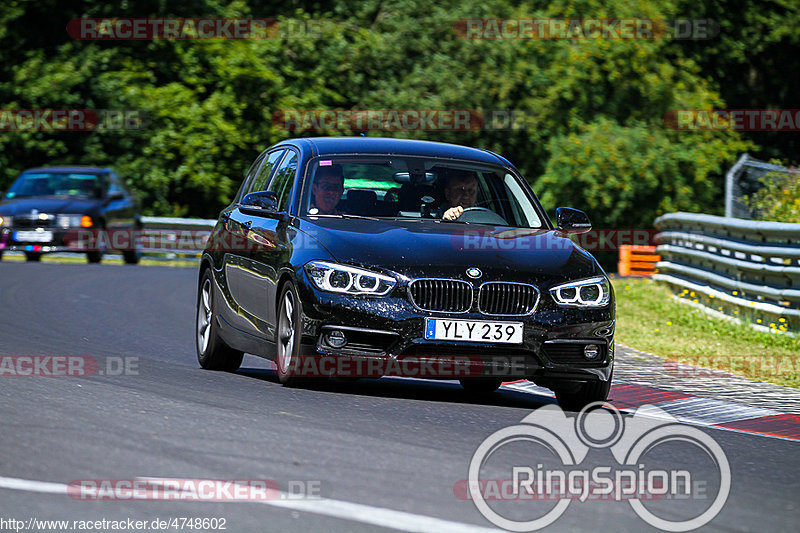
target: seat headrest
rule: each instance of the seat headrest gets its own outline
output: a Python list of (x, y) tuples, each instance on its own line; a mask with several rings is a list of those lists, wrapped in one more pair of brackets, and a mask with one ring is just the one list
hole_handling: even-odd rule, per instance
[(375, 191), (369, 190), (359, 190), (357, 189), (348, 191), (347, 197), (348, 204), (352, 206), (356, 204), (366, 205), (375, 203), (377, 200), (377, 195)]

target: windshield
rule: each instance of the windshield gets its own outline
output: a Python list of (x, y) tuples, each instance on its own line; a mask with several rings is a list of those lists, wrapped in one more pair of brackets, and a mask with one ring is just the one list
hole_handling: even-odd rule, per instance
[(485, 224), (527, 228), (542, 228), (541, 211), (536, 200), (526, 192), (526, 186), (505, 168), (448, 160), (401, 157), (350, 157), (317, 158), (311, 162), (301, 198), (300, 213), (304, 215), (344, 217), (351, 216), (398, 219), (432, 219), (444, 222)]
[(93, 198), (98, 199), (103, 197), (105, 179), (103, 175), (84, 173), (25, 173), (17, 179), (6, 194), (6, 198), (46, 196), (60, 196)]

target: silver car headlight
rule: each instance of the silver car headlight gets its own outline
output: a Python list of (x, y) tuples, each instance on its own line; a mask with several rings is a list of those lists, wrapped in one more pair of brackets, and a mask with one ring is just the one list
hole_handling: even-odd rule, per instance
[(82, 215), (76, 215), (60, 214), (56, 216), (56, 226), (64, 228), (81, 227), (81, 223)]
[(388, 294), (398, 281), (392, 277), (356, 267), (321, 261), (311, 261), (303, 267), (313, 283), (319, 290), (344, 294), (359, 295), (371, 295), (382, 296)]
[(557, 304), (570, 307), (601, 307), (605, 306), (609, 303), (611, 294), (609, 281), (604, 277), (594, 277), (586, 279), (573, 281), (559, 285), (550, 289), (550, 293)]

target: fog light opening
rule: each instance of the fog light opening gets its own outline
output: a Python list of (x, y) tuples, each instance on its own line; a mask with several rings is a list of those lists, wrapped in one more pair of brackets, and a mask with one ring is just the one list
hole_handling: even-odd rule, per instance
[(592, 361), (598, 359), (600, 355), (600, 347), (595, 344), (591, 344), (584, 347), (584, 357), (588, 360)]
[(347, 340), (345, 334), (340, 330), (332, 330), (325, 333), (325, 341), (330, 347), (335, 348), (342, 348), (347, 344)]

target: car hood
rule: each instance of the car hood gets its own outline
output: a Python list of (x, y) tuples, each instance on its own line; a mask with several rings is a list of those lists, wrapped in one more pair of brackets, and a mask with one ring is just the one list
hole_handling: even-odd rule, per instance
[(99, 200), (94, 200), (82, 198), (44, 197), (29, 197), (10, 200), (5, 200), (0, 203), (0, 215), (7, 216), (13, 216), (19, 214), (25, 214), (29, 213), (33, 210), (37, 210), (41, 213), (56, 214), (68, 213), (69, 214), (80, 214), (87, 213), (96, 209), (102, 202)]
[(409, 277), (463, 277), (468, 267), (478, 267), (486, 275), (483, 279), (533, 279), (546, 278), (554, 282), (601, 274), (602, 270), (592, 256), (557, 230), (541, 230), (443, 222), (436, 220), (389, 220), (320, 218), (301, 221), (300, 229), (310, 235), (329, 251), (336, 261), (363, 266), (384, 268)]

